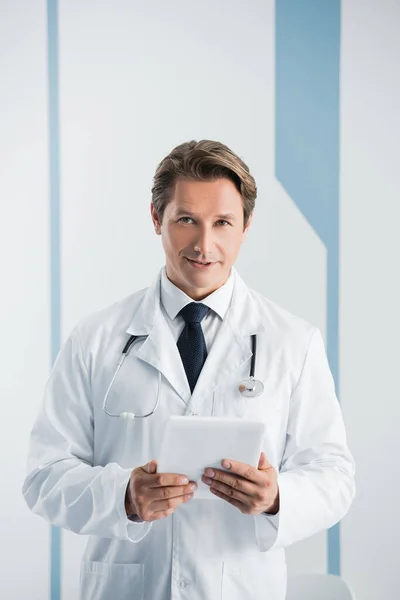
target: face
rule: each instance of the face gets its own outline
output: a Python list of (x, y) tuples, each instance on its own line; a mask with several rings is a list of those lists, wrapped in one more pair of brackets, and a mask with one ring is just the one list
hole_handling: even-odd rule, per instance
[(251, 214), (245, 230), (242, 199), (233, 182), (225, 178), (209, 181), (199, 181), (180, 178), (176, 182), (174, 193), (165, 210), (162, 223), (160, 223), (153, 205), (151, 205), (152, 218), (156, 233), (161, 236), (166, 258), (166, 269), (168, 278), (194, 300), (201, 300), (223, 285), (227, 281), (232, 266), (236, 260), (241, 246), (246, 237), (252, 218)]

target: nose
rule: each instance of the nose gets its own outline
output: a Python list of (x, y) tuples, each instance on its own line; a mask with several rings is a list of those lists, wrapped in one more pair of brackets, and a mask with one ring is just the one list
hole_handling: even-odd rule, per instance
[(210, 231), (205, 227), (199, 231), (198, 235), (194, 241), (194, 251), (200, 253), (205, 256), (206, 256), (211, 252), (213, 243), (212, 236), (212, 231)]

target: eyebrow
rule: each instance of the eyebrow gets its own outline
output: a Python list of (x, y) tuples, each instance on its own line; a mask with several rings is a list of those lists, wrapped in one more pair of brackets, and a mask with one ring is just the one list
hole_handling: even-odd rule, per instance
[[(184, 215), (194, 217), (196, 217), (195, 213), (191, 212), (190, 210), (186, 210), (182, 208), (181, 208), (176, 211), (175, 215), (178, 216)], [(227, 214), (222, 214), (216, 215), (217, 218), (225, 220), (236, 220), (235, 214), (231, 213), (225, 213)]]

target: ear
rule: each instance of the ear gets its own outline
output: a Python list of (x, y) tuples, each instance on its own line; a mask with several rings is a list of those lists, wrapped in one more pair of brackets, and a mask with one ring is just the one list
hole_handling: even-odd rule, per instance
[(151, 202), (150, 207), (151, 215), (153, 223), (154, 228), (157, 235), (161, 235), (161, 223), (159, 219), (158, 215), (154, 206)]
[(246, 238), (253, 218), (254, 210), (250, 215), (247, 223), (242, 235), (242, 242), (244, 242)]

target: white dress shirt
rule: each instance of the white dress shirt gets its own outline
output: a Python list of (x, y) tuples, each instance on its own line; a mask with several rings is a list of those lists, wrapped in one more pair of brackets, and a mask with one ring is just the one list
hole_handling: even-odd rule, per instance
[[(201, 322), (204, 337), (208, 354), (231, 302), (234, 285), (234, 273), (232, 269), (229, 277), (225, 284), (205, 298), (200, 301), (211, 309)], [(183, 317), (178, 314), (184, 306), (195, 301), (169, 280), (166, 273), (166, 267), (164, 266), (161, 272), (161, 309), (174, 337), (176, 343), (185, 325)], [(134, 522), (142, 523), (143, 521), (136, 515), (129, 515), (128, 519)]]
[[(227, 282), (200, 302), (211, 309), (201, 322), (203, 332), (208, 354), (231, 302), (234, 285), (234, 273), (232, 269)], [(178, 314), (184, 306), (195, 301), (169, 280), (166, 273), (166, 267), (162, 267), (161, 282), (161, 308), (174, 337), (176, 343), (185, 325), (183, 317)]]

